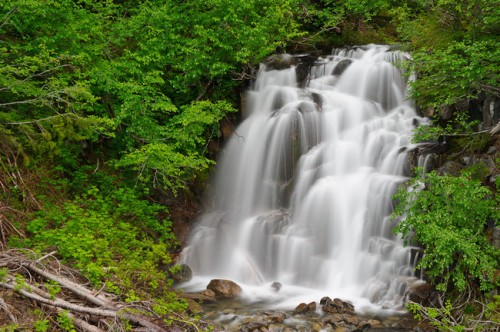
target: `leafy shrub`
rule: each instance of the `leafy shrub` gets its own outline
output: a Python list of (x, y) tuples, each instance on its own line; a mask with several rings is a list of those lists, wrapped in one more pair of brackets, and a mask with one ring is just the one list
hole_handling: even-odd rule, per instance
[[(425, 270), (431, 281), (436, 282), (438, 290), (445, 291), (448, 286), (454, 286), (457, 290), (462, 291), (471, 283), (478, 282), (481, 290), (486, 291), (492, 289), (498, 281), (494, 281), (494, 273), (499, 265), (500, 252), (488, 242), (485, 231), (488, 221), (499, 219), (498, 199), (494, 197), (492, 192), (478, 181), (472, 179), (470, 171), (456, 177), (448, 175), (440, 176), (434, 170), (422, 179), (416, 178), (411, 181), (409, 186), (412, 190), (401, 188), (395, 196), (400, 202), (393, 215), (403, 217), (399, 225), (395, 227), (394, 232), (402, 235), (406, 243), (412, 241), (420, 243), (424, 249), (424, 256), (418, 265)], [(423, 181), (426, 188), (421, 188)]]
[[(453, 118), (447, 122), (445, 126), (424, 124), (415, 128), (412, 137), (412, 141), (415, 143), (425, 141), (435, 141), (444, 136), (458, 134), (463, 135), (468, 141), (474, 134), (474, 129), (479, 123), (479, 121), (470, 121), (469, 116), (465, 113), (455, 113)], [(436, 114), (435, 123), (438, 123), (439, 114)]]
[(434, 307), (424, 307), (417, 303), (411, 302), (407, 304), (408, 311), (414, 314), (414, 318), (418, 320), (426, 320), (440, 331), (492, 331), (498, 328), (499, 317), (500, 299), (500, 295), (487, 296), (486, 301), (475, 301), (475, 303), (468, 302), (464, 303), (453, 303), (449, 300)]
[(140, 199), (132, 189), (118, 188), (106, 196), (93, 186), (84, 194), (59, 206), (46, 206), (27, 227), (33, 236), (20, 245), (31, 246), (40, 250), (56, 249), (63, 259), (80, 269), (95, 285), (108, 277), (108, 289), (123, 290), (144, 286), (149, 290), (162, 290), (168, 285), (166, 272), (158, 268), (172, 263), (168, 251), (176, 241), (170, 229), (170, 221), (158, 219), (158, 214), (164, 210), (162, 206)]

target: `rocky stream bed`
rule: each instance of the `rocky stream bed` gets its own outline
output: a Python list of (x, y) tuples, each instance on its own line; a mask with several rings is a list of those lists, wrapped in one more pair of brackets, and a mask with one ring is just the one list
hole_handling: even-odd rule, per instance
[[(234, 282), (227, 280), (212, 280), (207, 286), (206, 290), (194, 293), (182, 293), (182, 297), (186, 298), (190, 306), (190, 310), (198, 313), (202, 320), (210, 322), (215, 331), (242, 332), (328, 332), (333, 331), (337, 332), (348, 331), (430, 331), (434, 330), (430, 325), (416, 320), (408, 313), (381, 312), (377, 314), (359, 314), (351, 303), (338, 298), (331, 298), (327, 296), (309, 303), (299, 303), (294, 310), (281, 310), (263, 309), (262, 304), (256, 303), (250, 305), (240, 298), (241, 288)], [(277, 283), (273, 285), (278, 292), (280, 285)]]

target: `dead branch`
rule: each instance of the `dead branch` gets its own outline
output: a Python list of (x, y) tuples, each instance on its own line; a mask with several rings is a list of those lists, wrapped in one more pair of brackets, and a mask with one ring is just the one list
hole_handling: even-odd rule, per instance
[[(58, 114), (39, 119), (31, 120), (30, 121), (12, 122), (4, 123), (7, 125), (18, 125), (33, 124), (37, 124), (41, 122), (50, 121), (53, 119), (58, 118), (69, 117), (73, 117), (77, 119), (80, 119), (81, 117), (74, 113), (58, 113)], [(1, 107), (4, 104), (0, 104)]]
[(39, 258), (35, 261), (35, 263), (39, 263), (46, 259), (47, 258), (52, 256), (57, 253), (57, 251), (53, 251)]
[(17, 324), (17, 320), (15, 316), (11, 312), (9, 307), (12, 307), (6, 303), (3, 299), (3, 298), (0, 297), (0, 309), (2, 309), (6, 312), (10, 319), (14, 324)]
[(31, 264), (25, 266), (33, 272), (34, 272), (45, 278), (56, 282), (82, 298), (93, 304), (107, 308), (113, 308), (114, 304), (110, 301), (102, 297), (96, 297), (91, 291), (84, 287), (65, 278), (60, 277), (53, 274), (47, 271), (41, 269)]
[(6, 288), (14, 290), (26, 297), (39, 303), (40, 303), (60, 308), (72, 311), (105, 317), (117, 317), (117, 311), (95, 308), (87, 307), (70, 303), (66, 301), (59, 298), (49, 299), (35, 293), (39, 293), (39, 291), (32, 291), (36, 287), (30, 286), (31, 291), (29, 291), (13, 281), (12, 283), (4, 282), (0, 282), (0, 285)]
[(124, 311), (96, 308), (88, 307), (76, 304), (70, 303), (60, 298), (54, 297), (54, 299), (48, 299), (42, 296), (29, 291), (11, 280), (12, 283), (6, 282), (0, 282), (0, 285), (6, 288), (14, 290), (27, 298), (35, 301), (38, 303), (43, 304), (75, 312), (104, 317), (125, 319), (151, 330), (151, 331), (166, 332), (163, 328), (153, 323), (144, 317)]
[(233, 78), (231, 79), (235, 81), (240, 81), (255, 80), (256, 78), (256, 72), (255, 68), (251, 63), (247, 63), (240, 73), (234, 72), (232, 74)]
[(68, 317), (72, 320), (73, 324), (80, 329), (85, 332), (105, 332), (96, 326), (92, 325), (70, 313), (67, 313)]

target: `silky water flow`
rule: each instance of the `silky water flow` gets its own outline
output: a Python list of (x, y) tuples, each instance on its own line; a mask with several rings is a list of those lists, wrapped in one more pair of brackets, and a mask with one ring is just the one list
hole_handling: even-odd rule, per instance
[[(247, 117), (235, 131), (219, 160), (207, 210), (197, 222), (180, 260), (192, 268), (195, 278), (183, 288), (188, 289), (205, 288), (211, 278), (230, 279), (243, 287), (242, 300), (274, 308), (292, 308), (301, 302), (319, 301), (322, 296), (336, 297), (353, 302), (358, 311), (402, 310), (404, 294), (409, 284), (418, 280), (414, 267), (418, 250), (403, 245), (391, 232), (395, 222), (390, 217), (393, 207), (392, 197), (398, 186), (408, 177), (407, 152), (411, 145), (409, 140), (415, 121), (419, 119), (410, 101), (405, 98), (409, 78), (396, 65), (408, 58), (407, 54), (379, 46), (370, 46), (346, 50), (334, 50), (331, 56), (318, 59), (310, 69), (306, 83), (298, 84), (295, 66), (275, 71), (262, 64), (256, 80), (247, 95)], [(278, 281), (282, 287), (278, 292), (270, 286)]]

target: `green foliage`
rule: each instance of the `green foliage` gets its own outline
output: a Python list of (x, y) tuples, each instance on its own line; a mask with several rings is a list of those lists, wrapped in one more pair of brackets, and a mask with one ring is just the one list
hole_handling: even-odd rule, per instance
[[(424, 249), (424, 256), (419, 263), (419, 267), (424, 269), (431, 281), (437, 284), (437, 289), (445, 291), (448, 287), (454, 287), (459, 291), (463, 291), (472, 283), (478, 283), (481, 290), (486, 291), (495, 287), (494, 273), (499, 264), (500, 254), (486, 239), (485, 228), (489, 220), (499, 220), (498, 200), (494, 198), (492, 192), (478, 181), (471, 179), (471, 175), (468, 171), (457, 177), (447, 175), (441, 176), (434, 172), (430, 172), (424, 179), (416, 178), (410, 182), (410, 192), (404, 188), (400, 189), (395, 197), (400, 202), (393, 215), (403, 217), (399, 224), (395, 227), (394, 232), (402, 235), (406, 243), (411, 241), (420, 243)], [(420, 188), (425, 183), (425, 189)]]
[(64, 311), (60, 311), (57, 317), (57, 322), (59, 326), (60, 327), (64, 330), (70, 332), (76, 332), (72, 319), (69, 317), (68, 312), (63, 310)]
[(228, 113), (234, 111), (234, 107), (220, 98), (235, 101), (233, 90), (237, 87), (231, 77), (250, 64), (256, 64), (300, 34), (295, 16), (299, 0), (204, 1), (194, 0), (180, 2), (168, 0), (121, 4), (109, 0), (96, 3), (87, 1), (55, 0), (43, 1), (5, 0), (0, 5), (0, 70), (0, 128), (2, 132), (3, 150), (8, 146), (13, 153), (22, 152), (26, 163), (61, 158), (72, 163), (68, 171), (72, 172), (90, 144), (79, 144), (109, 139), (106, 159), (130, 174), (134, 171), (145, 185), (175, 190), (183, 187), (198, 174), (205, 172), (211, 163), (205, 156), (207, 140), (218, 136), (218, 121)]
[(448, 105), (467, 98), (475, 98), (483, 91), (495, 93), (494, 89), (500, 84), (498, 70), (500, 54), (500, 42), (496, 39), (485, 38), (484, 40), (470, 40), (456, 41), (441, 48), (436, 48), (431, 52), (424, 50), (417, 50), (412, 53), (415, 66), (419, 68), (419, 78), (412, 83), (413, 95), (421, 105), (438, 106), (443, 104)]
[[(445, 126), (424, 124), (419, 126), (415, 128), (412, 137), (412, 141), (416, 143), (424, 141), (436, 141), (440, 138), (444, 136), (457, 134), (471, 136), (475, 133), (475, 128), (479, 123), (479, 121), (470, 121), (468, 115), (465, 113), (456, 112), (451, 120), (447, 122)], [(439, 118), (439, 114), (435, 114), (436, 123)]]
[(499, 319), (500, 299), (500, 295), (494, 295), (490, 298), (486, 298), (487, 302), (476, 301), (476, 303), (463, 303), (460, 305), (453, 305), (450, 300), (437, 307), (425, 307), (417, 303), (411, 302), (406, 305), (408, 311), (414, 314), (414, 318), (418, 320), (426, 320), (440, 331), (455, 331), (457, 332), (469, 330), (476, 331), (488, 331), (493, 330), (498, 327)]
[(440, 114), (436, 113), (434, 117), (434, 123), (430, 124), (421, 124), (413, 130), (413, 134), (411, 138), (412, 142), (415, 143), (430, 141), (446, 141), (451, 152), (472, 152), (477, 153), (482, 152), (488, 147), (492, 137), (489, 132), (475, 132), (480, 121), (470, 121), (469, 116), (465, 113), (455, 112), (452, 119), (441, 125), (439, 120)]
[(8, 325), (0, 327), (0, 332), (15, 332), (19, 330), (19, 325), (17, 324), (8, 324)]
[(413, 58), (413, 64), (418, 74), (418, 79), (413, 82), (413, 95), (421, 106), (432, 106), (449, 105), (465, 98), (477, 97), (482, 92), (498, 96), (499, 77), (498, 73), (499, 61), (499, 42), (495, 32), (500, 26), (500, 10), (496, 0), (459, 0), (419, 0), (410, 2), (393, 10), (395, 16), (399, 21), (399, 32), (403, 39), (408, 42)]
[(38, 320), (33, 324), (33, 328), (35, 332), (43, 332), (48, 331), (49, 327), (49, 322), (46, 318), (45, 320)]
[(319, 45), (326, 47), (362, 44), (375, 43), (390, 43), (394, 42), (394, 28), (387, 29), (391, 24), (392, 18), (389, 9), (397, 4), (393, 1), (389, 0), (319, 0), (321, 1), (302, 2), (303, 10), (299, 15), (298, 21), (302, 24), (302, 28), (309, 33), (305, 38), (309, 43), (313, 43), (312, 47)]
[(13, 288), (17, 291), (19, 291), (23, 289), (28, 289), (28, 291), (30, 287), (27, 284), (23, 276), (19, 274), (16, 274), (15, 277), (15, 288)]
[(408, 311), (414, 314), (414, 318), (418, 320), (423, 320), (424, 317), (429, 319), (430, 323), (441, 331), (453, 331), (460, 332), (465, 330), (465, 326), (455, 324), (455, 321), (452, 315), (452, 311), (453, 307), (450, 301), (447, 301), (444, 307), (439, 309), (438, 308), (424, 307), (419, 304), (415, 303), (409, 303), (407, 306)]
[(43, 3), (38, 1), (5, 0), (0, 5), (0, 15), (3, 19), (0, 29), (0, 113), (0, 129), (10, 136), (10, 141), (16, 141), (16, 148), (23, 146), (25, 150), (32, 149), (35, 154), (47, 156), (47, 152), (57, 151), (57, 145), (62, 145), (71, 140), (95, 139), (101, 131), (107, 131), (111, 123), (105, 119), (84, 116), (83, 111), (96, 102), (96, 97), (92, 95), (88, 83), (84, 80), (79, 79), (83, 69), (84, 57), (75, 39), (87, 39), (92, 23), (87, 14), (79, 10), (73, 10), (70, 1), (48, 1)]
[(50, 327), (50, 323), (48, 319), (43, 316), (45, 316), (42, 310), (36, 308), (33, 312), (37, 319), (36, 320), (33, 324), (33, 330), (37, 332), (43, 332), (48, 331)]
[(51, 205), (38, 213), (38, 217), (29, 223), (28, 228), (32, 235), (31, 243), (21, 243), (43, 250), (55, 247), (64, 259), (80, 269), (95, 284), (102, 282), (105, 276), (124, 289), (146, 285), (150, 290), (165, 288), (167, 281), (166, 274), (158, 268), (170, 263), (168, 252), (174, 242), (174, 238), (169, 228), (171, 224), (166, 220), (157, 219), (163, 208), (139, 198), (136, 193), (128, 189), (120, 188), (104, 195), (97, 188), (92, 188), (85, 194), (65, 203), (62, 207)]
[(181, 112), (173, 117), (167, 126), (158, 129), (156, 133), (158, 137), (124, 155), (120, 160), (114, 164), (118, 167), (127, 167), (137, 171), (139, 181), (150, 183), (155, 187), (160, 187), (175, 191), (181, 188), (186, 188), (186, 183), (194, 178), (199, 171), (206, 171), (213, 162), (205, 157), (206, 144), (210, 139), (215, 138), (219, 130), (218, 121), (227, 113), (235, 111), (230, 105), (224, 102), (212, 103), (208, 101), (202, 101), (183, 107)]
[(485, 152), (486, 148), (490, 146), (490, 144), (492, 137), (490, 133), (486, 132), (478, 133), (468, 135), (470, 136), (461, 137), (457, 139), (457, 144), (461, 151), (474, 152), (478, 153)]
[(4, 282), (8, 274), (8, 270), (5, 268), (0, 268), (0, 282)]
[(50, 280), (48, 282), (44, 284), (45, 288), (48, 290), (51, 299), (55, 299), (55, 296), (61, 291), (61, 287), (60, 286), (57, 282)]

